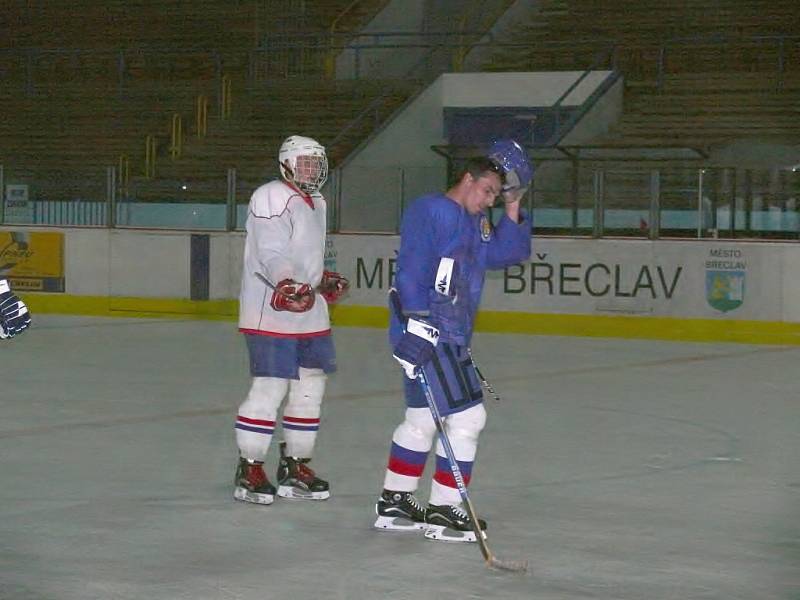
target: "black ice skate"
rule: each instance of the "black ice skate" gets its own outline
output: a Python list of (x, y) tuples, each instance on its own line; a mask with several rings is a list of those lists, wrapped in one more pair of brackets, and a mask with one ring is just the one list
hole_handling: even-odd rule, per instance
[[(451, 542), (476, 542), (477, 540), (469, 515), (461, 507), (452, 505), (429, 505), (426, 512), (426, 519), (427, 525), (424, 535), (427, 539)], [(483, 519), (479, 519), (480, 531), (485, 532), (487, 525)]]
[(403, 531), (418, 531), (426, 528), (425, 518), (426, 512), (412, 492), (392, 491), (384, 489), (376, 504), (375, 510), (378, 517), (373, 527), (381, 529)]
[(240, 458), (236, 473), (234, 497), (238, 500), (259, 504), (267, 505), (273, 503), (276, 490), (274, 486), (270, 483), (263, 469), (263, 462), (248, 460), (244, 458)]
[(329, 483), (318, 478), (315, 473), (307, 464), (311, 460), (307, 458), (298, 458), (285, 455), (285, 442), (280, 442), (280, 460), (277, 473), (278, 487), (277, 495), (282, 497), (292, 499), (324, 500), (330, 497)]

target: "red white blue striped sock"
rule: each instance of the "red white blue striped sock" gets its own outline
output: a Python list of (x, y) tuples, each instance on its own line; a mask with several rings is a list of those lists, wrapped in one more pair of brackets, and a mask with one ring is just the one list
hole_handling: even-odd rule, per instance
[(275, 424), (275, 420), (249, 418), (239, 414), (236, 419), (235, 428), (236, 440), (242, 457), (252, 460), (257, 460), (262, 461), (265, 457), (274, 432)]
[(315, 441), (320, 424), (320, 417), (300, 417), (284, 414), (282, 422), (284, 435), (287, 445), (287, 453), (291, 456), (302, 458), (310, 458), (313, 452)]

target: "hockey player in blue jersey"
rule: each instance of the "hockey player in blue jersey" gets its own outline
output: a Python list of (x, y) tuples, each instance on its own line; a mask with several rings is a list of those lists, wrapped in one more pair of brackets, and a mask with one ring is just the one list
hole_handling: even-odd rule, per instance
[[(531, 223), (520, 207), (520, 201), (532, 179), (533, 169), (523, 149), (512, 140), (501, 140), (492, 145), (488, 156), (468, 160), (455, 185), (444, 194), (424, 195), (409, 206), (402, 220), (395, 290), (390, 291), (391, 317), (389, 335), (394, 357), (404, 370), (405, 419), (394, 431), (383, 490), (376, 505), (376, 528), (394, 530), (424, 530), (427, 539), (450, 541), (477, 541), (469, 517), (461, 505), (461, 498), (441, 444), (437, 443), (435, 468), (427, 508), (414, 497), (437, 432), (417, 374), (423, 368), (466, 483), (468, 484), (476, 453), (478, 437), (486, 421), (481, 386), (468, 349), (487, 269), (499, 269), (527, 260), (531, 251)], [(503, 197), (505, 213), (494, 227), (486, 212), (498, 196)]]

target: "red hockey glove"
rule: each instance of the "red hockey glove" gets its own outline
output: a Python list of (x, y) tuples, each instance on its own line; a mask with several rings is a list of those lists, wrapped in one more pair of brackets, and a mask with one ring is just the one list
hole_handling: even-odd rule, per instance
[(270, 303), (271, 307), (277, 311), (285, 311), (297, 313), (305, 312), (309, 310), (313, 307), (315, 300), (314, 290), (307, 284), (302, 284), (290, 279), (285, 279), (278, 283), (274, 290)]
[(330, 304), (337, 302), (342, 296), (346, 294), (349, 288), (349, 281), (339, 273), (327, 271), (324, 271), (319, 290), (324, 299)]

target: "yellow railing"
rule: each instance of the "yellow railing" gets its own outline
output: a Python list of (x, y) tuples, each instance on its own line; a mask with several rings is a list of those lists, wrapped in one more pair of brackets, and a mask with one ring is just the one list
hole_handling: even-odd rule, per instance
[(196, 100), (195, 115), (195, 134), (197, 138), (202, 138), (206, 136), (207, 132), (208, 106), (208, 98), (204, 95), (199, 95)]
[(182, 126), (182, 117), (178, 112), (172, 115), (171, 126), (171, 133), (170, 154), (173, 160), (181, 157), (182, 151), (182, 143), (183, 139)]
[(120, 191), (123, 195), (127, 195), (130, 177), (130, 163), (129, 158), (125, 153), (119, 156), (118, 169), (119, 174), (118, 185)]
[(338, 16), (332, 22), (329, 32), (329, 48), (325, 58), (325, 73), (327, 78), (331, 79), (335, 78), (336, 64), (336, 59), (338, 51), (335, 47), (335, 43), (334, 38), (339, 21), (351, 11), (362, 0), (352, 0)]
[(473, 0), (468, 8), (462, 11), (462, 15), (458, 26), (459, 38), (459, 45), (453, 50), (452, 59), (452, 71), (457, 72), (462, 71), (466, 57), (473, 44), (467, 42), (467, 37), (465, 33), (467, 22), (474, 22), (472, 17), (480, 8)]
[(156, 154), (156, 137), (152, 134), (146, 136), (145, 143), (145, 172), (144, 174), (146, 178), (151, 179), (155, 176)]

